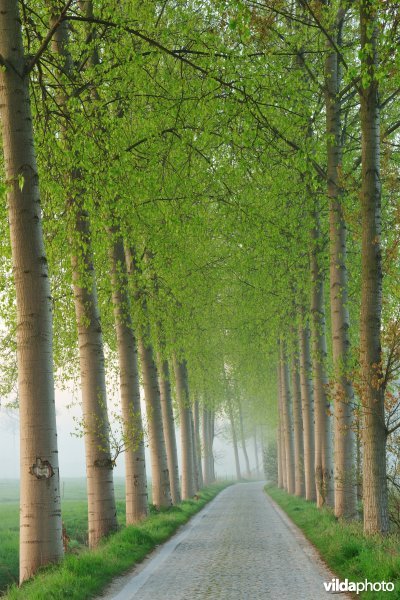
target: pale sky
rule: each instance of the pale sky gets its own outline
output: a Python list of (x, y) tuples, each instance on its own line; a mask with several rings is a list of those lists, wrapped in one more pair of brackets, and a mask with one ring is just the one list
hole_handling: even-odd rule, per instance
[[(56, 389), (56, 401), (60, 472), (61, 477), (83, 477), (85, 473), (85, 458), (83, 440), (70, 435), (75, 429), (74, 416), (80, 418), (80, 406), (69, 407), (73, 394)], [(0, 479), (19, 478), (19, 433), (18, 412), (0, 407), (0, 451), (2, 458), (0, 470)], [(214, 440), (214, 451), (217, 458), (216, 467), (217, 474), (221, 477), (234, 475), (235, 471), (233, 449), (219, 437)], [(113, 473), (117, 476), (124, 476), (124, 460), (122, 454)], [(253, 444), (249, 439), (248, 448), (252, 468), (255, 468)], [(179, 453), (179, 431), (177, 431), (178, 455)], [(147, 469), (149, 475), (149, 460), (147, 455)], [(241, 456), (242, 468), (244, 472), (244, 461)]]

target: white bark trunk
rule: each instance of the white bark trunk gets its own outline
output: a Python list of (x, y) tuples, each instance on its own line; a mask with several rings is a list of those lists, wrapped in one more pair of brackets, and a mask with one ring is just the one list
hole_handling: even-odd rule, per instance
[(303, 433), (303, 428), (301, 404), (299, 369), (298, 359), (297, 355), (293, 357), (292, 364), (292, 378), (293, 408), (294, 447), (295, 481), (295, 495), (300, 497), (305, 496), (304, 458)]
[(126, 265), (128, 274), (131, 278), (134, 291), (135, 291), (133, 300), (143, 312), (144, 324), (138, 329), (137, 336), (138, 347), (145, 400), (150, 454), (152, 485), (152, 502), (156, 507), (172, 505), (164, 433), (162, 419), (159, 383), (157, 370), (154, 358), (153, 348), (150, 338), (150, 329), (147, 319), (147, 304), (142, 290), (138, 288), (137, 280), (139, 269), (133, 252), (130, 248), (125, 248)]
[(215, 463), (213, 449), (213, 445), (215, 434), (215, 411), (210, 409), (209, 414), (209, 429), (210, 441), (209, 446), (211, 450), (209, 457), (210, 459), (210, 470), (213, 483), (216, 479), (215, 468)]
[(211, 484), (215, 478), (213, 474), (213, 438), (211, 430), (211, 412), (204, 405), (202, 413), (202, 436), (203, 458), (203, 479), (206, 486)]
[(320, 228), (318, 211), (313, 214), (314, 226), (311, 237), (311, 275), (312, 291), (311, 295), (312, 331), (314, 400), (315, 432), (315, 474), (317, 497), (317, 505), (320, 507), (326, 504), (330, 506), (334, 505), (333, 467), (332, 426), (332, 411), (326, 390), (328, 383), (326, 368), (327, 352), (324, 295), (324, 276), (323, 271), (319, 264), (320, 242)]
[(283, 381), (283, 374), (280, 354), (278, 360), (277, 374), (278, 382), (278, 407), (279, 429), (279, 438), (280, 458), (281, 476), (283, 489), (288, 490), (288, 481), (286, 457), (285, 432), (284, 419), (284, 409), (283, 404), (284, 400)]
[[(81, 196), (67, 199), (67, 208), (73, 225), (70, 237), (72, 254), (71, 259), (75, 310), (77, 323), (80, 367), (84, 433), (88, 498), (88, 541), (90, 547), (95, 547), (104, 536), (117, 529), (117, 524), (113, 479), (113, 465), (110, 452), (103, 344), (97, 297), (97, 292), (91, 245), (90, 223)], [(53, 37), (52, 44), (53, 51), (62, 58), (64, 71), (73, 79), (73, 64), (68, 46), (68, 31), (64, 22), (57, 29)], [(57, 100), (66, 112), (68, 110), (67, 97), (61, 92)], [(69, 142), (65, 123), (61, 123), (62, 138), (68, 147)], [(79, 182), (79, 171), (75, 170), (68, 174), (71, 181)], [(51, 23), (56, 18), (52, 16)]]
[(162, 357), (158, 352), (157, 359), (159, 376), (160, 396), (163, 425), (165, 440), (168, 468), (169, 472), (172, 503), (175, 505), (181, 501), (177, 450), (175, 430), (175, 422), (173, 412), (170, 378), (168, 361)]
[(257, 429), (255, 426), (254, 431), (253, 439), (254, 443), (254, 451), (256, 467), (256, 476), (259, 477), (260, 475), (260, 470), (259, 453), (257, 437)]
[(198, 478), (198, 489), (202, 489), (204, 486), (202, 471), (201, 452), (200, 427), (200, 411), (199, 402), (195, 400), (193, 410), (194, 438), (194, 441), (196, 449), (197, 468)]
[(315, 462), (314, 414), (313, 407), (312, 367), (310, 353), (310, 331), (307, 323), (299, 326), (300, 366), (300, 378), (302, 409), (303, 429), (304, 462), (305, 480), (305, 496), (307, 500), (316, 501)]
[(20, 424), (20, 583), (29, 578), (43, 565), (61, 560), (63, 553), (59, 479), (52, 354), (52, 305), (46, 257), (43, 240), (38, 177), (34, 146), (32, 120), (29, 96), (28, 77), (23, 75), (25, 65), (18, 3), (13, 0), (0, 0), (1, 25), (0, 38), (0, 55), (5, 64), (0, 68), (0, 110), (6, 182), (8, 186), (7, 197), (14, 281), (16, 286), (18, 386)]
[(334, 465), (335, 513), (337, 517), (353, 518), (357, 513), (355, 450), (354, 417), (353, 409), (354, 395), (352, 383), (347, 372), (349, 363), (350, 343), (349, 331), (350, 327), (348, 304), (348, 280), (346, 262), (347, 249), (346, 244), (347, 233), (343, 210), (343, 192), (340, 182), (339, 170), (342, 162), (341, 125), (341, 105), (339, 94), (341, 76), (339, 59), (336, 48), (341, 46), (341, 20), (343, 16), (341, 11), (331, 31), (331, 38), (337, 42), (335, 47), (329, 39), (327, 43), (327, 54), (325, 62), (325, 87), (327, 154), (327, 190), (329, 201), (330, 235), (330, 294), (333, 360), (334, 364), (334, 422), (335, 446)]
[(125, 453), (126, 495), (126, 521), (127, 525), (138, 522), (148, 514), (148, 500), (143, 431), (140, 400), (140, 391), (136, 340), (131, 319), (125, 258), (123, 242), (115, 231), (109, 231), (110, 243), (110, 248), (109, 252), (113, 290), (112, 294), (117, 342), (120, 377), (120, 394), (123, 423), (123, 432), (126, 446)]
[(232, 403), (230, 398), (228, 398), (228, 413), (231, 426), (232, 440), (233, 447), (234, 451), (235, 463), (237, 480), (239, 481), (242, 479), (241, 474), (239, 455), (238, 448), (236, 429), (235, 425), (233, 408), (232, 407)]
[(189, 394), (186, 363), (184, 360), (178, 360), (174, 355), (173, 360), (175, 378), (177, 403), (179, 408), (180, 422), (181, 446), (181, 464), (182, 486), (182, 499), (190, 499), (195, 493), (195, 485), (194, 472), (192, 438), (191, 410), (189, 402)]
[(363, 388), (362, 393), (363, 417), (363, 482), (364, 530), (366, 534), (387, 533), (389, 529), (388, 504), (386, 472), (386, 431), (384, 411), (384, 390), (379, 381), (381, 374), (381, 328), (382, 294), (381, 215), (380, 150), (380, 121), (377, 43), (379, 23), (376, 12), (377, 3), (372, 0), (364, 0), (360, 4), (361, 64), (362, 72), (360, 100), (361, 104), (362, 159), (361, 213), (362, 221), (362, 273), (361, 296), (360, 358)]
[(240, 427), (241, 443), (246, 465), (246, 475), (248, 478), (251, 477), (251, 472), (248, 454), (247, 452), (245, 435), (242, 410), (240, 401), (238, 400), (239, 422)]
[(198, 469), (197, 449), (195, 437), (194, 420), (193, 410), (190, 406), (190, 413), (191, 431), (192, 459), (193, 471), (194, 487), (196, 492), (200, 490), (200, 475)]
[(98, 307), (96, 284), (92, 262), (89, 221), (78, 200), (70, 209), (73, 213), (74, 227), (72, 243), (75, 252), (71, 258), (72, 268), (74, 300), (78, 331), (78, 336), (84, 435), (86, 455), (86, 468), (88, 499), (88, 535), (89, 547), (94, 548), (103, 537), (116, 530), (118, 526), (116, 514), (113, 479), (113, 466), (109, 442), (109, 431), (102, 332)]
[(291, 405), (291, 398), (289, 386), (289, 371), (287, 359), (282, 341), (280, 344), (280, 354), (282, 385), (282, 405), (283, 427), (286, 466), (287, 488), (288, 493), (294, 494), (295, 490), (294, 454), (294, 448), (293, 425)]

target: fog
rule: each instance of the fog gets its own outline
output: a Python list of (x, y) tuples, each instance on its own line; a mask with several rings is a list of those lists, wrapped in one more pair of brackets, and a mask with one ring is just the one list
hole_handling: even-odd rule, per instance
[[(77, 420), (79, 421), (81, 414), (80, 405), (71, 405), (73, 394), (65, 391), (56, 390), (56, 403), (60, 473), (61, 477), (85, 477), (85, 464), (84, 443), (82, 438), (76, 437), (73, 433), (78, 431)], [(18, 411), (2, 407), (0, 407), (0, 450), (2, 458), (0, 472), (0, 479), (19, 478), (19, 428)], [(216, 428), (217, 434), (214, 443), (214, 453), (216, 460), (216, 477), (227, 478), (235, 477), (235, 466), (232, 446), (224, 440), (224, 430), (226, 426), (224, 423), (218, 423)], [(114, 472), (116, 476), (124, 476), (124, 462), (123, 455), (119, 455)], [(248, 452), (252, 470), (255, 469), (254, 447), (253, 440), (248, 440)], [(146, 450), (148, 476), (150, 475), (148, 449)], [(241, 453), (241, 465), (244, 473), (244, 461)], [(176, 436), (179, 449), (179, 429)], [(144, 406), (141, 410), (144, 414)]]

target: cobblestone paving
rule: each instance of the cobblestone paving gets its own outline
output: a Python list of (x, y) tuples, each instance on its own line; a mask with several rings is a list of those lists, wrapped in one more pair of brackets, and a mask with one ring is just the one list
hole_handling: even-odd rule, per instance
[[(279, 600), (320, 600), (332, 596), (324, 590), (323, 581), (330, 581), (332, 575), (322, 564), (313, 548), (265, 494), (262, 482), (233, 485), (223, 491), (212, 503), (196, 516), (185, 530), (173, 538), (141, 568), (137, 576), (132, 575), (130, 581), (123, 580), (106, 598), (117, 600), (248, 600), (268, 599)], [(346, 598), (345, 594), (334, 594), (339, 598)]]

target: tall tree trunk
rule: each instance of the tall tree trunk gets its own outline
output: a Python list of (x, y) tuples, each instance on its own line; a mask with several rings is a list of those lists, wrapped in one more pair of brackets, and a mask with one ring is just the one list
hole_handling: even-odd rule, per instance
[(86, 454), (86, 468), (88, 499), (88, 535), (89, 547), (94, 548), (104, 536), (117, 529), (117, 523), (113, 479), (113, 462), (111, 456), (109, 441), (109, 420), (108, 422), (103, 343), (98, 306), (96, 285), (92, 261), (89, 222), (79, 200), (70, 209), (73, 213), (74, 230), (73, 235), (74, 254), (71, 258), (72, 268), (74, 300), (78, 331), (84, 437)]
[(313, 399), (312, 376), (311, 377), (312, 368), (310, 352), (310, 331), (307, 323), (299, 326), (300, 366), (300, 378), (302, 409), (303, 431), (304, 461), (305, 487), (305, 496), (307, 500), (316, 501), (315, 466), (315, 447), (314, 428)]
[(320, 507), (327, 503), (330, 507), (334, 505), (333, 475), (333, 455), (331, 425), (332, 420), (330, 403), (326, 392), (328, 381), (326, 370), (326, 361), (327, 353), (324, 295), (324, 279), (323, 270), (319, 264), (319, 257), (321, 240), (319, 219), (319, 215), (316, 209), (313, 216), (314, 220), (314, 226), (312, 230), (311, 269), (311, 280), (312, 288), (311, 309), (313, 326), (312, 331), (313, 364), (314, 402), (315, 428), (315, 473), (317, 497), (317, 505)]
[(138, 346), (145, 398), (151, 466), (152, 488), (152, 502), (156, 507), (167, 506), (171, 506), (171, 497), (168, 466), (163, 428), (159, 387), (157, 371), (154, 359), (153, 348), (146, 335), (146, 341), (142, 335), (138, 335)]
[(336, 39), (336, 46), (329, 40), (327, 44), (327, 53), (325, 61), (325, 87), (327, 158), (327, 190), (329, 201), (330, 239), (330, 296), (333, 358), (334, 368), (334, 437), (335, 441), (334, 468), (335, 515), (338, 517), (353, 518), (357, 513), (354, 418), (353, 406), (354, 396), (352, 383), (348, 376), (350, 344), (349, 330), (350, 324), (348, 306), (348, 279), (346, 263), (347, 250), (346, 245), (347, 232), (343, 211), (343, 190), (340, 183), (339, 171), (342, 161), (341, 122), (341, 105), (339, 94), (341, 77), (339, 60), (336, 48), (341, 46), (341, 33), (343, 14), (341, 10), (338, 14), (334, 29), (331, 33), (331, 39)]
[(203, 456), (203, 463), (204, 467), (203, 472), (203, 479), (206, 486), (213, 482), (214, 480), (212, 469), (213, 455), (213, 438), (211, 432), (211, 411), (208, 410), (206, 406), (204, 406), (202, 416), (202, 434)]
[(362, 464), (362, 452), (361, 454), (362, 436), (360, 418), (356, 418), (356, 462), (357, 484), (357, 498), (358, 502), (362, 502), (362, 473), (363, 469)]
[[(156, 362), (158, 374), (162, 420), (168, 469), (172, 503), (176, 506), (181, 500), (178, 460), (172, 398), (171, 392), (170, 371), (168, 361), (165, 354), (166, 344), (166, 336), (161, 316), (155, 320), (155, 331), (158, 343), (158, 350), (156, 356)], [(154, 298), (158, 298), (160, 293), (160, 288), (158, 276), (154, 266), (154, 254), (146, 244), (144, 252), (144, 259), (148, 273), (148, 279), (151, 285), (151, 294)], [(145, 300), (146, 311), (147, 313), (147, 299)]]
[(239, 399), (238, 401), (239, 423), (240, 427), (241, 443), (245, 459), (246, 469), (246, 476), (249, 477), (251, 476), (251, 472), (248, 454), (247, 452), (245, 436), (243, 418), (242, 409), (241, 404)]
[(256, 469), (256, 476), (259, 477), (260, 475), (260, 466), (258, 450), (257, 433), (257, 429), (258, 428), (254, 427), (254, 433), (253, 437), (254, 445), (254, 450)]
[(363, 419), (363, 489), (364, 511), (364, 531), (368, 534), (388, 532), (389, 526), (386, 469), (386, 438), (387, 434), (384, 415), (384, 390), (379, 380), (381, 375), (381, 331), (382, 285), (381, 226), (380, 140), (380, 121), (377, 43), (378, 30), (377, 3), (373, 0), (361, 0), (360, 5), (361, 60), (362, 72), (360, 98), (361, 107), (362, 163), (361, 209), (362, 221), (362, 267), (360, 345), (360, 359), (363, 388), (362, 393)]
[(109, 230), (110, 246), (109, 251), (112, 283), (113, 289), (112, 294), (117, 342), (120, 377), (120, 392), (123, 423), (123, 433), (125, 441), (126, 507), (126, 521), (128, 525), (139, 521), (148, 514), (148, 499), (142, 419), (141, 414), (139, 377), (138, 368), (137, 347), (131, 319), (130, 300), (128, 292), (128, 285), (123, 241), (117, 232)]
[(239, 456), (236, 429), (235, 426), (233, 409), (232, 404), (230, 397), (228, 397), (228, 413), (231, 426), (232, 440), (234, 452), (236, 472), (236, 476), (238, 481), (242, 480), (241, 473)]
[(295, 489), (294, 456), (293, 424), (291, 410), (291, 401), (289, 385), (289, 371), (287, 359), (283, 344), (281, 341), (280, 346), (281, 382), (282, 382), (282, 406), (283, 428), (286, 466), (287, 486), (287, 492), (294, 495)]
[(282, 383), (280, 363), (280, 357), (278, 357), (277, 374), (277, 398), (278, 416), (277, 439), (277, 450), (278, 472), (278, 487), (284, 489), (285, 487), (285, 479), (284, 458), (283, 447), (282, 406)]
[(209, 445), (210, 449), (210, 453), (209, 457), (210, 461), (210, 471), (213, 483), (216, 479), (215, 468), (215, 463), (213, 449), (213, 445), (215, 434), (215, 410), (211, 410), (209, 413), (209, 432), (210, 440)]
[(18, 4), (15, 0), (0, 0), (2, 27), (0, 39), (0, 53), (2, 61), (0, 72), (0, 110), (7, 193), (8, 210), (17, 310), (17, 349), (20, 428), (20, 583), (32, 576), (40, 566), (60, 560), (63, 554), (59, 478), (52, 353), (52, 304), (47, 263), (43, 239), (38, 176), (34, 146), (32, 120), (29, 93), (28, 75), (24, 76), (25, 61)]
[(281, 453), (281, 459), (282, 477), (283, 489), (288, 490), (288, 477), (286, 457), (286, 450), (284, 430), (283, 413), (281, 413), (280, 433)]
[(179, 360), (174, 355), (173, 360), (176, 388), (176, 396), (179, 409), (180, 421), (181, 447), (181, 463), (182, 485), (182, 499), (192, 498), (195, 493), (195, 489), (192, 439), (191, 410), (189, 400), (189, 394), (187, 372), (186, 364), (185, 360)]
[[(72, 252), (71, 259), (74, 301), (77, 324), (83, 413), (83, 423), (86, 458), (86, 466), (88, 501), (88, 537), (89, 547), (95, 547), (102, 537), (116, 530), (118, 525), (117, 521), (113, 479), (113, 464), (110, 451), (103, 344), (94, 268), (93, 263), (89, 218), (81, 196), (67, 199), (67, 207), (71, 225), (70, 239)], [(61, 57), (65, 74), (73, 79), (73, 65), (68, 46), (68, 34), (66, 23), (61, 23), (55, 31), (52, 42), (53, 52)], [(61, 92), (57, 101), (68, 112), (67, 97)], [(70, 180), (78, 183), (80, 176), (78, 170), (69, 173)], [(68, 147), (69, 142), (65, 124), (62, 124), (62, 136)], [(51, 19), (52, 25), (57, 17), (53, 15)]]
[(193, 475), (195, 491), (196, 493), (200, 488), (200, 474), (198, 470), (198, 462), (196, 442), (195, 437), (194, 420), (194, 416), (192, 407), (190, 407), (190, 420), (191, 424), (192, 448), (192, 455)]
[(283, 489), (288, 490), (288, 477), (287, 473), (286, 452), (285, 440), (284, 425), (284, 410), (283, 403), (284, 399), (283, 386), (283, 379), (282, 374), (283, 374), (280, 356), (279, 355), (278, 366), (278, 407), (279, 411), (278, 415), (279, 419), (279, 429), (280, 451), (280, 461), (281, 469), (282, 485)]
[(178, 504), (181, 500), (179, 481), (179, 475), (175, 427), (172, 400), (169, 368), (168, 361), (162, 357), (160, 351), (157, 355), (157, 359), (159, 378), (160, 396), (163, 426), (170, 482), (172, 502), (174, 505)]
[(295, 495), (301, 497), (305, 495), (304, 461), (303, 430), (300, 387), (299, 368), (297, 352), (293, 358), (292, 363), (292, 382), (293, 404), (293, 417), (294, 439), (294, 454), (295, 476)]
[(282, 447), (281, 432), (281, 426), (280, 417), (278, 417), (279, 423), (278, 422), (277, 433), (277, 459), (278, 481), (278, 485), (279, 489), (284, 487), (283, 479), (282, 456), (282, 450), (281, 445)]
[(198, 478), (198, 489), (202, 489), (204, 487), (204, 483), (202, 474), (201, 457), (201, 451), (200, 428), (200, 411), (199, 402), (195, 400), (193, 410), (194, 438), (194, 441), (196, 449), (197, 468)]
[(127, 272), (131, 279), (134, 292), (133, 299), (142, 313), (143, 322), (137, 331), (137, 339), (140, 363), (144, 392), (150, 453), (152, 488), (152, 503), (158, 507), (171, 505), (171, 495), (164, 434), (161, 409), (160, 393), (157, 370), (154, 358), (154, 352), (150, 337), (150, 328), (148, 322), (147, 305), (143, 290), (138, 288), (137, 279), (139, 269), (132, 249), (125, 247), (125, 253)]
[(206, 486), (209, 485), (210, 481), (209, 462), (208, 455), (210, 451), (209, 445), (208, 418), (207, 409), (205, 405), (203, 405), (201, 419), (201, 433), (202, 455), (202, 468), (204, 485)]

